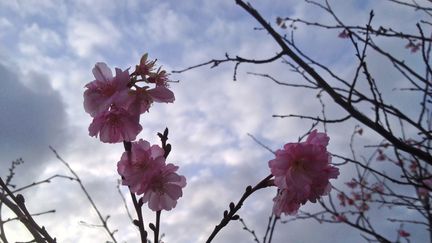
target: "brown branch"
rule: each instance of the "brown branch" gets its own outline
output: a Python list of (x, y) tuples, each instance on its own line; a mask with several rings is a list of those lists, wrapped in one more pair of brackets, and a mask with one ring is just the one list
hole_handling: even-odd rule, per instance
[(207, 240), (206, 243), (210, 243), (222, 228), (223, 228), (232, 220), (238, 220), (240, 216), (236, 215), (236, 214), (238, 210), (242, 207), (244, 201), (252, 194), (256, 191), (263, 188), (270, 186), (269, 182), (273, 175), (269, 175), (252, 188), (252, 186), (248, 186), (239, 201), (235, 205), (232, 201), (229, 206), (229, 211), (227, 210), (224, 211), (224, 216), (218, 225), (217, 224)]
[(175, 70), (171, 72), (174, 73), (180, 73), (193, 69), (200, 67), (210, 65), (211, 63), (211, 68), (217, 67), (218, 66), (222, 63), (229, 62), (236, 62), (234, 70), (233, 80), (235, 81), (236, 79), (237, 70), (240, 63), (250, 63), (259, 64), (270, 63), (282, 57), (284, 53), (279, 53), (273, 57), (266, 59), (248, 59), (238, 56), (234, 58), (231, 57), (227, 54), (225, 54), (226, 59), (214, 59), (207, 62), (192, 66), (186, 68), (181, 70)]
[(359, 111), (351, 104), (343, 99), (341, 95), (334, 90), (315, 70), (305, 62), (287, 46), (283, 39), (257, 11), (249, 4), (247, 4), (241, 0), (236, 0), (236, 3), (240, 6), (259, 22), (269, 33), (282, 49), (282, 53), (288, 56), (311, 76), (318, 84), (321, 87), (331, 96), (333, 100), (355, 118), (385, 138), (390, 142), (394, 144), (394, 146), (401, 150), (416, 156), (432, 165), (432, 157), (429, 153), (411, 146), (402, 141), (396, 137), (390, 132), (380, 125), (371, 120), (365, 115)]
[(57, 174), (52, 176), (51, 176), (43, 180), (31, 183), (31, 184), (21, 187), (12, 191), (14, 193), (19, 192), (32, 187), (45, 183), (50, 183), (52, 179), (57, 178), (62, 178), (66, 179), (73, 180), (77, 181), (77, 179), (69, 176), (61, 175)]
[(250, 229), (246, 224), (242, 218), (239, 218), (240, 223), (243, 225), (243, 230), (244, 230), (250, 233), (254, 239), (255, 242), (260, 243), (254, 230)]
[(57, 239), (53, 239), (45, 229), (43, 226), (41, 227), (35, 222), (31, 215), (26, 208), (25, 203), (24, 197), (20, 194), (16, 196), (10, 191), (4, 182), (0, 177), (0, 186), (6, 193), (11, 199), (10, 201), (5, 194), (0, 194), (0, 200), (9, 208), (13, 211), (24, 225), (29, 231), (38, 243), (55, 243)]

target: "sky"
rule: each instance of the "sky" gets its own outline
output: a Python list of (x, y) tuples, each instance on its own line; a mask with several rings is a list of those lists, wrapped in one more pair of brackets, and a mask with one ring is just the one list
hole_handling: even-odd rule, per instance
[[(119, 231), (115, 235), (120, 242), (137, 242), (138, 232), (130, 222), (116, 188), (119, 177), (115, 169), (124, 148), (121, 144), (105, 144), (87, 134), (91, 118), (83, 109), (83, 86), (94, 79), (91, 70), (96, 62), (106, 62), (110, 67), (129, 68), (138, 63), (142, 54), (147, 53), (168, 71), (178, 70), (216, 58), (223, 58), (225, 53), (250, 58), (269, 58), (279, 50), (264, 31), (253, 29), (259, 25), (232, 0), (149, 1), (145, 0), (108, 1), (100, 0), (55, 1), (51, 0), (0, 0), (0, 176), (5, 176), (11, 161), (21, 157), (26, 162), (18, 167), (14, 183), (20, 186), (57, 174), (68, 175), (67, 169), (56, 159), (48, 147), (52, 145), (80, 176), (85, 186), (104, 215), (110, 215), (109, 226)], [(156, 104), (140, 119), (143, 130), (138, 137), (159, 144), (157, 133), (168, 127), (170, 132), (169, 140), (173, 148), (168, 161), (180, 166), (179, 173), (186, 176), (188, 184), (175, 210), (162, 213), (161, 231), (165, 233), (164, 241), (177, 243), (204, 242), (231, 201), (237, 201), (247, 185), (254, 185), (270, 173), (267, 163), (274, 155), (249, 138), (250, 133), (275, 151), (288, 142), (294, 142), (310, 128), (312, 122), (296, 119), (273, 119), (273, 114), (320, 114), (321, 107), (314, 91), (284, 88), (265, 79), (248, 74), (252, 72), (270, 73), (284, 81), (298, 83), (305, 82), (285, 65), (278, 62), (270, 65), (239, 65), (237, 81), (233, 81), (234, 64), (228, 63), (212, 69), (207, 66), (169, 76), (179, 82), (170, 84), (177, 100), (172, 104)], [(100, 222), (77, 184), (67, 180), (57, 179), (24, 192), (29, 209), (37, 212), (55, 209), (56, 213), (36, 217), (60, 242), (104, 242), (109, 239), (103, 229), (87, 226)], [(396, 27), (402, 31), (415, 32), (414, 25), (423, 16), (417, 12), (391, 4), (384, 0), (330, 0), (341, 20), (349, 24), (366, 25), (371, 8), (376, 13), (375, 23)], [(338, 31), (323, 31), (298, 25), (295, 33), (298, 45), (323, 63), (340, 73), (348, 75), (352, 72), (354, 59), (352, 49), (346, 40), (338, 38)], [(319, 224), (311, 219), (277, 226), (273, 242), (341, 242), (348, 238), (353, 242), (363, 242), (359, 233), (343, 225)], [(272, 1), (250, 1), (273, 26), (277, 16), (290, 16), (331, 24), (335, 23), (330, 17), (312, 5), (296, 0), (276, 0)], [(249, 198), (239, 213), (262, 239), (271, 209), (275, 189), (271, 188), (258, 192)], [(347, 144), (350, 134), (359, 122), (351, 121), (345, 124), (327, 127), (330, 140), (329, 150), (349, 155)], [(253, 242), (251, 235), (243, 230), (240, 222), (231, 222), (213, 242)], [(400, 80), (384, 70), (390, 67), (377, 57), (370, 59), (372, 72), (376, 73), (381, 85), (389, 90), (400, 85)], [(389, 42), (388, 48), (405, 59), (415, 61), (414, 56), (402, 46), (407, 43)], [(387, 93), (395, 104), (408, 109), (418, 99)], [(18, 224), (10, 224), (6, 229), (12, 241), (28, 237)], [(351, 170), (341, 168), (341, 176), (332, 183), (340, 185), (351, 178)], [(359, 143), (378, 143), (375, 133), (365, 129), (365, 135)], [(392, 236), (398, 226), (383, 225), (383, 231)], [(336, 106), (328, 104), (329, 114), (343, 114)], [(144, 206), (145, 219), (150, 222), (155, 216)], [(420, 232), (413, 237), (413, 242), (422, 241), (426, 236)], [(313, 209), (317, 205), (307, 204), (304, 209)], [(127, 195), (127, 189), (122, 187), (122, 192)]]

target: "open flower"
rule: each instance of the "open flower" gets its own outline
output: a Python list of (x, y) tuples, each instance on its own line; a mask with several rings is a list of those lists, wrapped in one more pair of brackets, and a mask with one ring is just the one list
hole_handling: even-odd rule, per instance
[(129, 92), (128, 105), (128, 111), (135, 115), (139, 115), (146, 112), (150, 107), (153, 102), (159, 102), (172, 103), (175, 99), (173, 92), (167, 88), (162, 86), (161, 86), (150, 89), (138, 87), (136, 90), (132, 90)]
[(122, 177), (122, 184), (129, 186), (131, 192), (139, 195), (144, 194), (142, 199), (143, 203), (148, 202), (150, 209), (154, 211), (165, 210), (170, 210), (176, 206), (178, 200), (182, 195), (182, 188), (186, 186), (186, 178), (177, 174), (178, 166), (171, 164), (165, 164), (164, 150), (157, 145), (150, 146), (149, 142), (140, 139), (138, 142), (132, 142), (131, 153), (124, 152), (120, 160), (117, 165), (118, 172)]
[(116, 143), (126, 141), (131, 141), (135, 140), (138, 133), (142, 130), (142, 126), (138, 122), (138, 117), (130, 114), (129, 112), (122, 108), (114, 106), (109, 110), (104, 111), (98, 114), (93, 120), (89, 127), (89, 135), (97, 137), (98, 135), (102, 142), (111, 143)]
[(176, 206), (178, 200), (182, 195), (182, 190), (186, 185), (186, 178), (175, 173), (179, 167), (172, 164), (167, 164), (166, 166), (160, 167), (158, 173), (154, 175), (151, 181), (148, 189), (142, 198), (143, 202), (147, 202), (150, 209), (154, 211), (165, 210), (170, 210)]
[(167, 87), (169, 79), (168, 80), (168, 75), (166, 71), (159, 68), (156, 72), (150, 73), (148, 79), (146, 80), (150, 83), (155, 83), (157, 87), (158, 86), (162, 86)]
[(331, 189), (331, 185), (328, 179), (335, 178), (340, 174), (337, 168), (330, 165), (331, 157), (325, 148), (328, 144), (329, 138), (325, 133), (318, 133), (315, 129), (308, 137), (306, 142), (294, 143), (289, 143), (285, 145), (283, 149), (276, 151), (276, 158), (269, 161), (269, 166), (273, 175), (275, 176), (274, 183), (280, 190), (279, 194), (274, 198), (275, 203), (273, 211), (278, 217), (282, 213), (291, 214), (295, 214), (299, 208), (301, 204), (305, 204), (308, 201), (315, 202), (320, 196), (328, 194)]
[(165, 165), (164, 150), (157, 145), (151, 145), (146, 141), (141, 139), (137, 142), (132, 142), (131, 153), (124, 152), (120, 160), (117, 165), (118, 172), (122, 177), (122, 184), (129, 186), (131, 192), (138, 194), (142, 194), (146, 192), (155, 174), (159, 173), (160, 169)]
[(128, 70), (123, 71), (117, 68), (116, 69), (116, 76), (114, 77), (109, 67), (104, 63), (97, 63), (93, 69), (93, 73), (95, 80), (89, 83), (85, 87), (87, 88), (84, 93), (84, 108), (87, 113), (94, 117), (103, 112), (109, 109), (112, 104), (114, 104), (118, 106), (122, 106), (127, 101), (128, 97), (128, 89), (129, 75)]
[(156, 61), (157, 60), (149, 61), (148, 58), (148, 53), (146, 53), (141, 57), (139, 65), (136, 65), (136, 68), (133, 74), (140, 75), (143, 77), (144, 77), (151, 74), (153, 72)]
[(432, 179), (425, 179), (424, 181), (423, 179), (423, 183), (427, 186), (426, 187), (422, 187), (418, 188), (418, 194), (422, 197), (426, 197), (428, 196), (430, 191), (429, 188), (432, 188)]

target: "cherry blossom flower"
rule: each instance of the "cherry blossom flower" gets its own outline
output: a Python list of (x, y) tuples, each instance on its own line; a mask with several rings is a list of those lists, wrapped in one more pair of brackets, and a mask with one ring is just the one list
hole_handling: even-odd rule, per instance
[(126, 141), (131, 141), (135, 140), (138, 133), (142, 130), (142, 126), (137, 122), (138, 118), (130, 113), (124, 109), (114, 106), (109, 110), (104, 111), (98, 114), (93, 120), (89, 127), (89, 135), (95, 137), (99, 136), (100, 141), (107, 143), (116, 143)]
[(291, 215), (295, 215), (300, 207), (300, 203), (297, 203), (298, 199), (297, 201), (295, 197), (297, 195), (291, 191), (289, 191), (285, 189), (281, 189), (273, 200), (274, 201), (273, 212), (275, 215), (279, 217), (282, 213), (285, 213)]
[(160, 103), (171, 103), (175, 101), (174, 93), (166, 87), (160, 86), (155, 87), (155, 88), (147, 90), (151, 97), (152, 97), (153, 101)]
[(339, 199), (341, 207), (342, 206), (346, 206), (346, 200), (347, 198), (344, 193), (338, 193), (337, 196), (338, 200)]
[(338, 34), (338, 37), (344, 39), (349, 38), (350, 34), (347, 30), (344, 30)]
[(167, 87), (168, 81), (168, 75), (165, 70), (161, 70), (161, 68), (160, 68), (156, 71), (158, 72), (150, 73), (148, 79), (146, 80), (150, 83), (155, 83), (157, 87), (158, 86), (162, 86)]
[(166, 164), (168, 165), (159, 168), (158, 174), (154, 175), (150, 182), (149, 188), (144, 194), (142, 199), (144, 203), (147, 202), (150, 209), (154, 211), (165, 210), (170, 210), (176, 206), (178, 200), (182, 195), (182, 190), (186, 185), (186, 178), (175, 173), (179, 167), (172, 164)]
[(301, 204), (305, 204), (308, 201), (315, 202), (320, 196), (328, 194), (331, 189), (331, 185), (328, 179), (335, 178), (340, 174), (337, 168), (330, 165), (331, 157), (326, 148), (330, 138), (324, 133), (318, 133), (315, 129), (308, 137), (306, 142), (294, 143), (289, 143), (285, 145), (283, 149), (276, 151), (276, 158), (269, 161), (269, 165), (271, 172), (275, 177), (274, 182), (276, 186), (280, 189), (280, 193), (274, 199), (275, 204), (273, 210), (274, 214), (278, 216), (282, 213), (291, 214), (295, 214)]
[(372, 191), (380, 194), (383, 194), (385, 190), (384, 185), (383, 183), (375, 183), (372, 187)]
[(349, 188), (353, 189), (357, 187), (358, 183), (354, 178), (350, 181), (345, 183)]
[(347, 220), (346, 216), (343, 214), (339, 214), (341, 215), (332, 216), (333, 219), (337, 222), (346, 222)]
[(148, 56), (148, 54), (146, 53), (141, 57), (139, 65), (136, 65), (136, 68), (133, 74), (140, 75), (143, 77), (147, 75), (150, 75), (154, 69), (154, 68), (156, 61), (157, 60), (149, 61), (147, 60)]
[(411, 234), (406, 231), (402, 229), (399, 229), (398, 232), (399, 236), (405, 238), (409, 237), (410, 235)]
[(360, 212), (364, 212), (369, 210), (369, 205), (365, 202), (363, 202), (360, 204), (361, 205), (357, 207)]
[(122, 106), (127, 101), (128, 97), (128, 89), (129, 75), (128, 70), (123, 71), (117, 68), (116, 69), (116, 76), (114, 77), (109, 67), (104, 63), (97, 63), (93, 69), (93, 73), (95, 80), (85, 85), (86, 89), (84, 93), (84, 108), (87, 113), (94, 117), (101, 113), (109, 109), (109, 107), (113, 104), (118, 106)]
[(377, 152), (378, 150), (378, 156), (376, 158), (377, 161), (384, 161), (388, 158), (387, 157), (382, 150), (378, 149)]
[(173, 92), (167, 88), (162, 86), (161, 86), (150, 89), (138, 87), (136, 90), (132, 90), (129, 92), (128, 111), (139, 116), (139, 115), (148, 111), (150, 107), (153, 102), (166, 103), (172, 103), (175, 99)]
[[(418, 190), (418, 194), (423, 197), (427, 197), (429, 194), (430, 190), (428, 188), (424, 187), (420, 187)], [(427, 187), (432, 188), (432, 179), (427, 179), (423, 180), (423, 182)]]
[(129, 186), (131, 192), (139, 194), (146, 192), (154, 175), (160, 170), (158, 169), (165, 165), (164, 150), (157, 145), (150, 146), (150, 143), (141, 139), (136, 142), (132, 142), (131, 153), (124, 152), (120, 160), (117, 164), (118, 173), (122, 176), (122, 184)]

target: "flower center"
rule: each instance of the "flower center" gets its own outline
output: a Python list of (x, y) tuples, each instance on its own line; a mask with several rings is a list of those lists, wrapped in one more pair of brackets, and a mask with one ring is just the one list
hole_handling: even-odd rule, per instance
[(109, 84), (100, 89), (102, 95), (105, 97), (110, 97), (115, 93), (116, 89), (111, 85)]
[(305, 171), (305, 161), (302, 159), (298, 159), (300, 160), (294, 160), (292, 166), (292, 168), (296, 171), (301, 172)]

